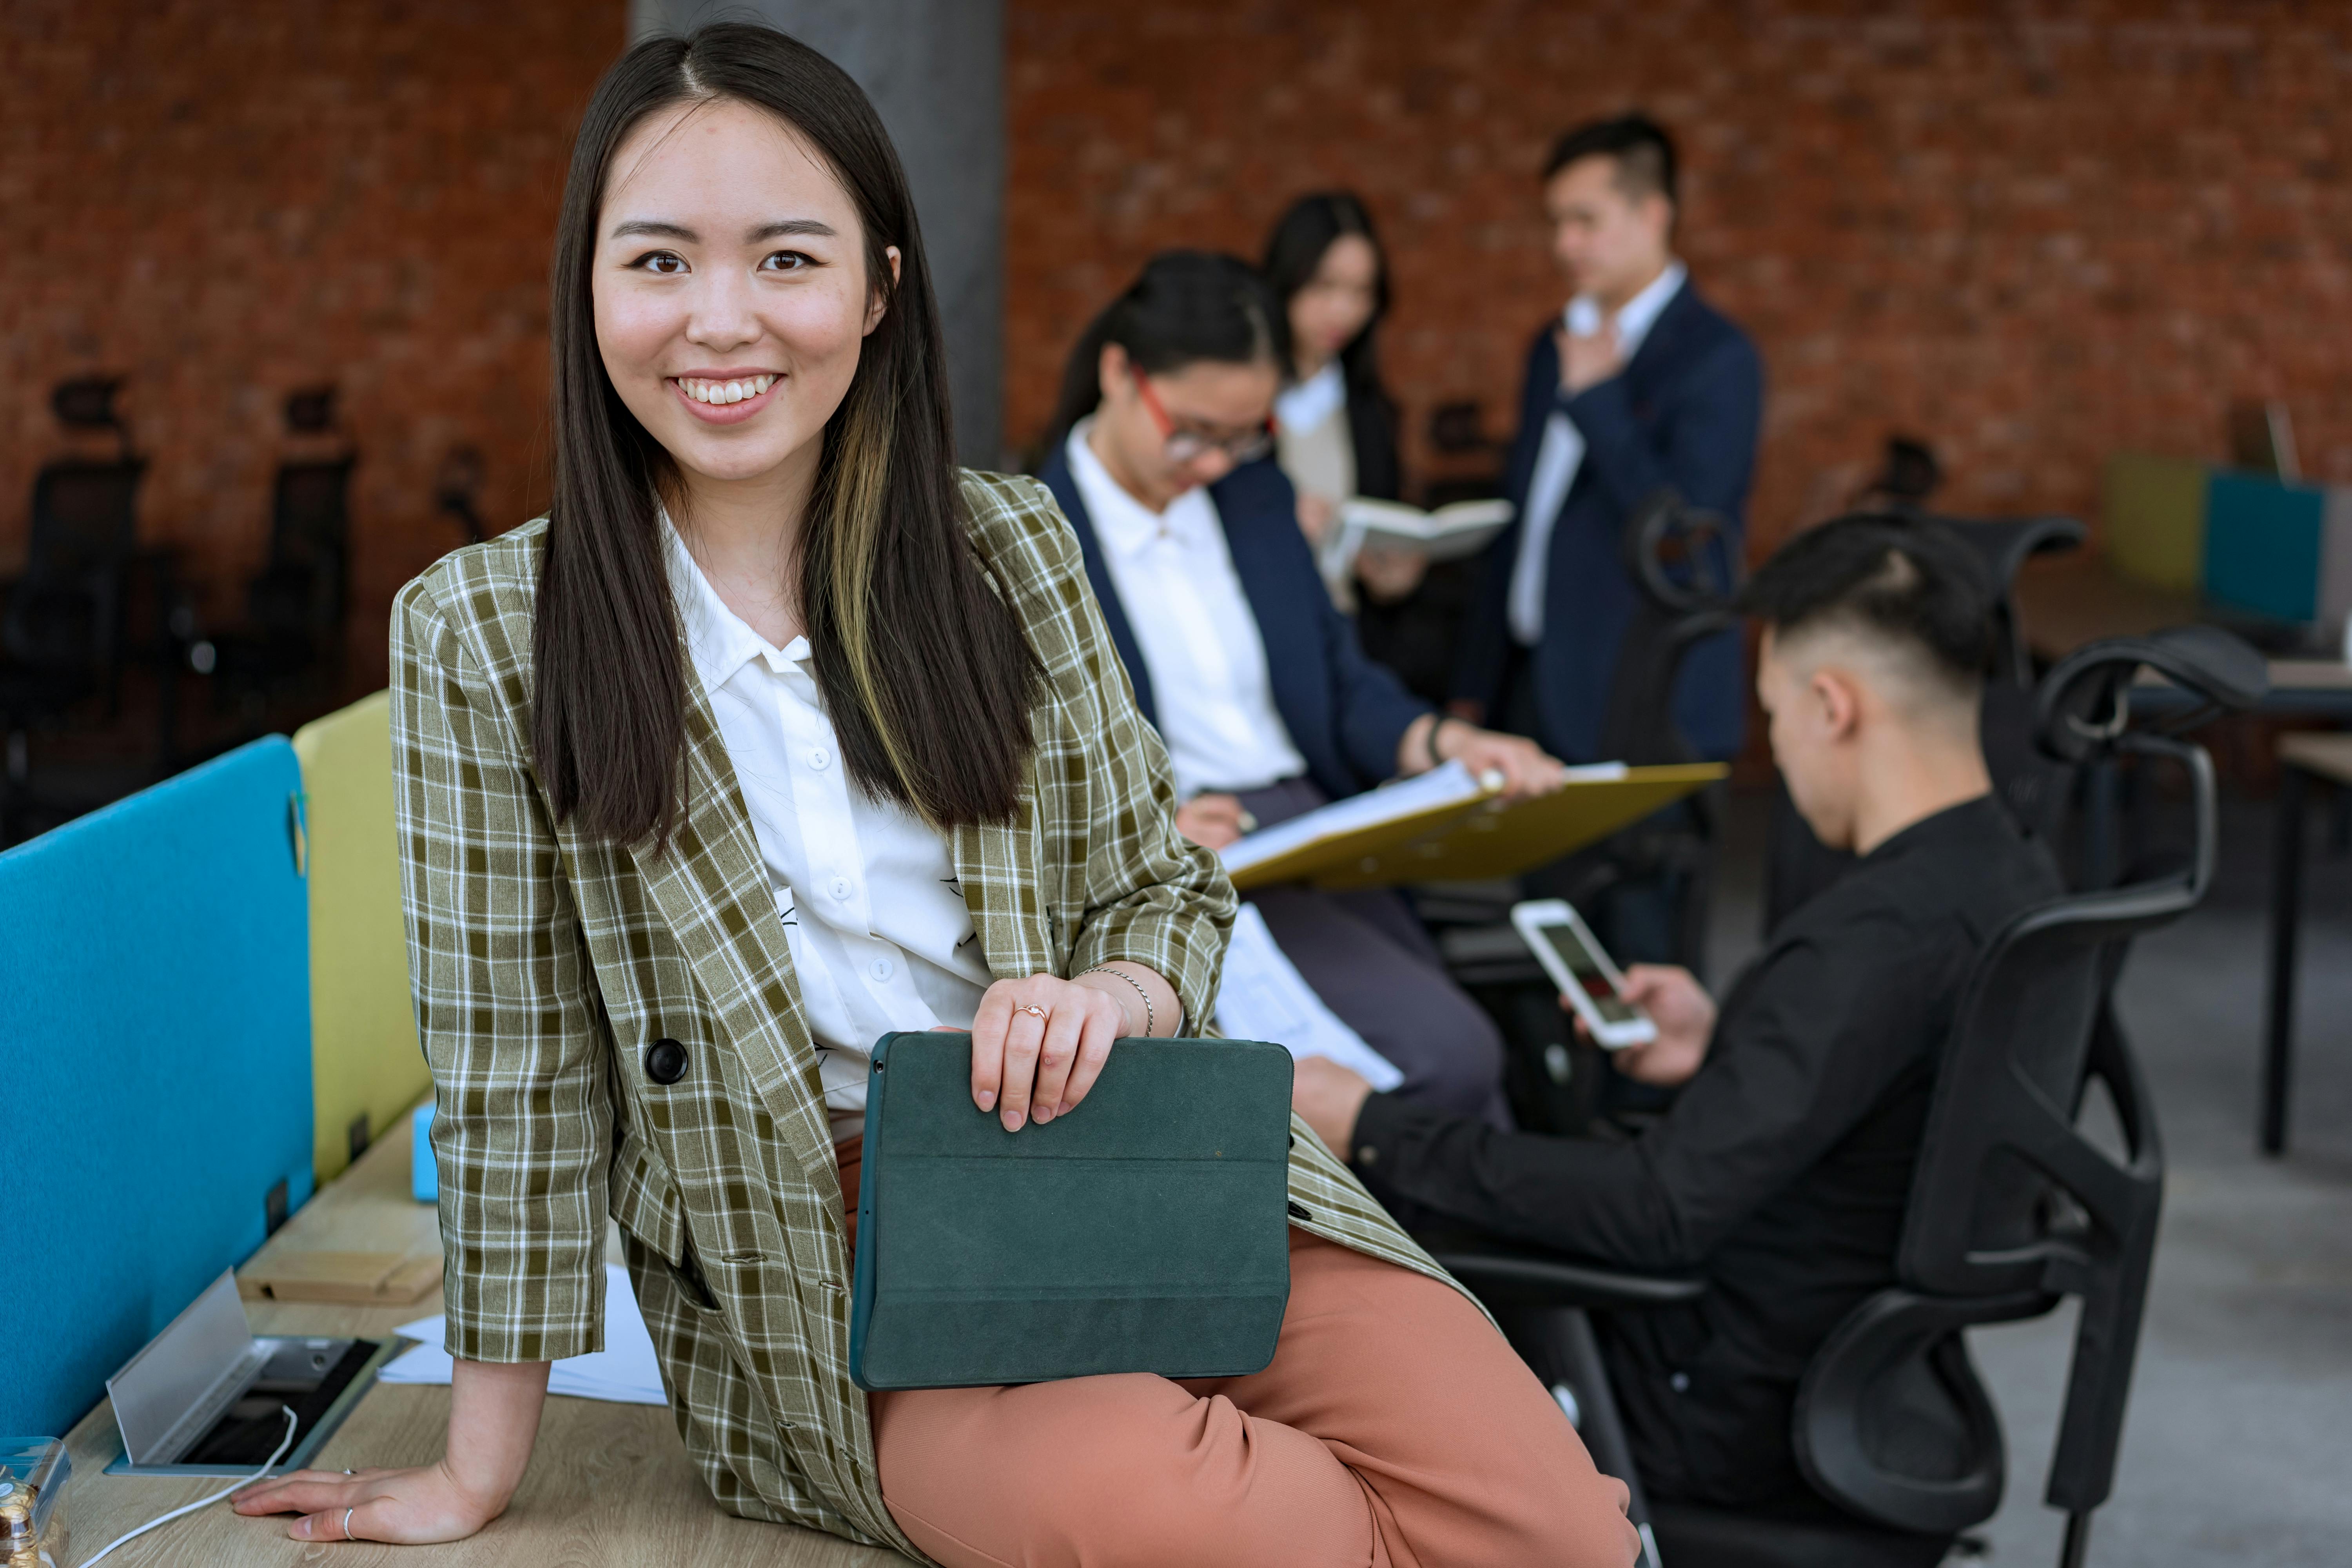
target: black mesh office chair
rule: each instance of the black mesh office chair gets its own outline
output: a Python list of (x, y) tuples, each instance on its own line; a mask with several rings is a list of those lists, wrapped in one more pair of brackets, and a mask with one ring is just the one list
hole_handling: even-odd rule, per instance
[[(258, 705), (289, 684), (313, 677), (331, 685), (342, 664), (350, 577), (349, 488), (355, 456), (285, 462), (278, 468), (273, 483), (269, 552), (266, 564), (247, 584), (245, 623), (199, 643), (191, 654), (198, 670), (216, 676), (219, 692)], [(303, 437), (331, 435), (335, 422), (332, 390), (320, 389), (290, 395), (285, 411), (289, 432)]]
[(479, 510), (479, 494), (485, 477), (485, 461), (479, 449), (468, 445), (455, 445), (446, 451), (436, 477), (436, 507), (457, 521), (465, 532), (467, 543), (480, 543), (488, 536)]
[[(1815, 1352), (1799, 1387), (1791, 1434), (1798, 1463), (1817, 1496), (1766, 1514), (1648, 1503), (1633, 1473), (1587, 1313), (1696, 1299), (1703, 1281), (1641, 1278), (1441, 1233), (1423, 1237), (1440, 1261), (1495, 1307), (1539, 1374), (1570, 1387), (1595, 1463), (1634, 1487), (1636, 1521), (1654, 1533), (1654, 1556), (1675, 1568), (1925, 1565), (1939, 1563), (1958, 1531), (1991, 1515), (2005, 1484), (2001, 1429), (1961, 1338), (1964, 1328), (2042, 1316), (2071, 1295), (2083, 1304), (2045, 1500), (2069, 1516), (2062, 1564), (2079, 1568), (2092, 1513), (2109, 1494), (2156, 1236), (2164, 1169), (2153, 1103), (2109, 1002), (2129, 942), (2194, 908), (2210, 882), (2216, 837), (2214, 778), (2205, 752), (2169, 734), (2128, 729), (2130, 681), (2146, 666), (2208, 703), (2170, 730), (2259, 700), (2267, 682), (2262, 657), (2226, 632), (2192, 627), (2091, 645), (2058, 665), (2034, 693), (2034, 736), (2053, 760), (2074, 764), (2120, 753), (2179, 764), (2189, 779), (2195, 839), (2187, 865), (2114, 889), (2070, 896), (2021, 914), (1988, 945), (1972, 972), (1942, 1059), (1896, 1258), (1897, 1284), (1858, 1306)], [(2076, 1125), (2093, 1080), (2111, 1101), (2124, 1149), (2112, 1154)]]
[(145, 464), (131, 453), (127, 426), (113, 409), (117, 380), (95, 379), (63, 383), (52, 395), (53, 407), (68, 428), (115, 433), (121, 454), (112, 460), (65, 459), (39, 468), (33, 483), (26, 568), (21, 576), (0, 586), (0, 735), (5, 742), (5, 766), (0, 766), (0, 842), (5, 842), (29, 783), (29, 733), (35, 727), (60, 721), (77, 705), (100, 693), (115, 698), (125, 650), (124, 600), (135, 544), (137, 496)]
[[(1557, 990), (1507, 921), (1517, 897), (1565, 898), (1593, 921), (1602, 941), (1621, 960), (1675, 962), (1701, 969), (1721, 811), (1712, 791), (1675, 805), (1527, 879), (1506, 894), (1456, 889), (1422, 892), (1416, 906), (1434, 929), (1450, 972), (1496, 1019), (1508, 1044), (1506, 1091), (1521, 1125), (1546, 1131), (1582, 1131), (1607, 1108), (1612, 1083), (1598, 1049), (1573, 1037), (1557, 1006)], [(1672, 489), (1656, 492), (1629, 521), (1622, 541), (1624, 564), (1643, 593), (1622, 643), (1601, 732), (1601, 754), (1640, 765), (1695, 761), (1696, 752), (1674, 721), (1672, 696), (1685, 658), (1698, 643), (1737, 623), (1731, 604), (1745, 575), (1739, 543), (1721, 515), (1687, 506)], [(1636, 937), (1617, 901), (1645, 897), (1653, 905), (1647, 931)]]
[[(2033, 665), (2014, 595), (2015, 578), (2025, 562), (2037, 555), (2072, 552), (2087, 537), (2083, 523), (2056, 516), (2013, 520), (1983, 520), (1946, 517), (1899, 505), (1877, 514), (1949, 530), (1981, 554), (1997, 587), (1995, 665), (1987, 682), (1980, 733), (1995, 788), (2019, 825), (2055, 847), (2063, 828), (2073, 781), (2073, 768), (2043, 754), (2034, 744), (2032, 731)], [(1783, 786), (1776, 783), (1770, 819), (1764, 904), (1764, 930), (1769, 932), (1784, 916), (1842, 878), (1855, 863), (1852, 853), (1824, 847), (1796, 811)]]
[[(1746, 574), (1741, 543), (1723, 515), (1685, 504), (1671, 488), (1656, 493), (1629, 521), (1622, 544), (1626, 570), (1643, 592), (1622, 644), (1601, 731), (1600, 755), (1636, 765), (1684, 763), (1699, 758), (1674, 718), (1674, 692), (1685, 658), (1699, 643), (1739, 624), (1733, 604)], [(1719, 792), (1706, 792), (1637, 823), (1560, 868), (1554, 886), (1539, 888), (1531, 880), (1530, 892), (1564, 897), (1592, 917), (1622, 961), (1673, 962), (1701, 971), (1721, 813)], [(1622, 890), (1643, 886), (1656, 889), (1669, 908), (1665, 950), (1647, 952), (1623, 942), (1607, 906)]]

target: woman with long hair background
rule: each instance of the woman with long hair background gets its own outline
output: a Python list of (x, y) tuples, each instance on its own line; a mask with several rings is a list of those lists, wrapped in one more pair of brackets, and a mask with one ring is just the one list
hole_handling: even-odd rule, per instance
[(1398, 404), (1384, 380), (1379, 355), (1380, 332), (1391, 305), (1391, 262), (1366, 202), (1347, 190), (1301, 195), (1284, 211), (1268, 236), (1261, 268), (1279, 302), (1287, 340), (1286, 384), (1275, 403), (1277, 459), (1297, 492), (1297, 517), (1336, 604), (1354, 615), (1364, 650), (1426, 698), (1442, 699), (1451, 679), (1461, 617), (1474, 583), (1466, 563), (1433, 567), (1421, 551), (1369, 542), (1350, 554), (1342, 548), (1339, 510), (1351, 497), (1396, 501), (1404, 496)]

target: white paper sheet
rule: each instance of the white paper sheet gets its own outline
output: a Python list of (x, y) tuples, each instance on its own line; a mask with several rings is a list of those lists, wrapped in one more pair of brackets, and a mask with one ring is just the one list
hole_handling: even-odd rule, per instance
[[(550, 1375), (549, 1393), (613, 1402), (649, 1405), (667, 1405), (654, 1349), (625, 1268), (607, 1263), (604, 1321), (605, 1351), (555, 1362)], [(446, 1319), (436, 1316), (403, 1325), (396, 1331), (401, 1336), (423, 1342), (394, 1359), (377, 1373), (378, 1381), (388, 1384), (447, 1384), (452, 1381), (452, 1359), (445, 1350)]]
[(1257, 907), (1244, 902), (1239, 910), (1227, 949), (1215, 1016), (1217, 1029), (1227, 1037), (1282, 1043), (1297, 1058), (1321, 1055), (1353, 1069), (1380, 1091), (1391, 1090), (1402, 1082), (1402, 1072), (1374, 1050), (1322, 1002), (1279, 948)]
[(1228, 871), (1237, 871), (1322, 837), (1381, 824), (1442, 805), (1478, 799), (1486, 788), (1458, 762), (1449, 761), (1439, 768), (1386, 786), (1350, 796), (1244, 837), (1220, 853)]

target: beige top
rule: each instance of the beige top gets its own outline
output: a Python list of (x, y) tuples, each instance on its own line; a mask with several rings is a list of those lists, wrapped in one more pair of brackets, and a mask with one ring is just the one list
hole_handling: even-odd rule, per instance
[(1302, 429), (1277, 422), (1277, 461), (1298, 491), (1325, 497), (1336, 504), (1356, 494), (1356, 465), (1345, 400), (1334, 405), (1318, 423)]
[[(1336, 359), (1305, 382), (1286, 390), (1276, 404), (1276, 454), (1279, 466), (1300, 493), (1322, 497), (1337, 506), (1356, 494), (1356, 465), (1341, 369)], [(1351, 553), (1343, 550), (1336, 525), (1317, 550), (1318, 568), (1335, 602), (1345, 611), (1354, 610)]]

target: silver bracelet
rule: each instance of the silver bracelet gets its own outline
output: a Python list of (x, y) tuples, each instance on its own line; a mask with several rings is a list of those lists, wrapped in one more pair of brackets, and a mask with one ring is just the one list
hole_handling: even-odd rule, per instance
[(1156, 1029), (1156, 1018), (1150, 997), (1146, 990), (1138, 982), (1119, 972), (1104, 966), (1096, 966), (1081, 972), (1081, 975), (1100, 973), (1120, 980), (1135, 990), (1146, 1007), (1147, 1024), (1143, 1033), (1146, 1037), (1153, 1037)]

